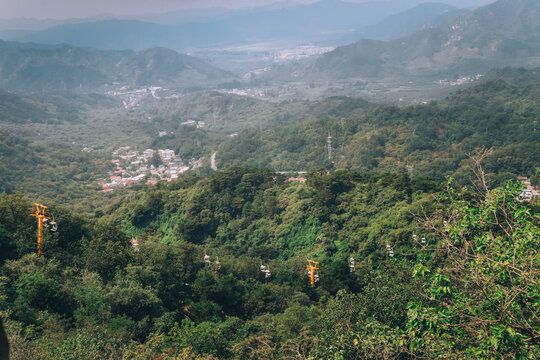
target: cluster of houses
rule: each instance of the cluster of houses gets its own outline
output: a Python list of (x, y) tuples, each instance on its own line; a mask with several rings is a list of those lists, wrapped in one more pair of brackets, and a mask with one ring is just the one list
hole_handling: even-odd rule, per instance
[(116, 82), (110, 85), (116, 89), (105, 92), (108, 95), (122, 99), (123, 105), (125, 109), (129, 109), (138, 107), (142, 99), (151, 96), (156, 99), (160, 99), (165, 98), (165, 99), (178, 98), (181, 96), (176, 94), (174, 90), (169, 89), (165, 89), (161, 87), (152, 87), (132, 88), (127, 85), (122, 86), (120, 83)]
[(470, 83), (478, 80), (485, 75), (481, 74), (477, 74), (473, 76), (467, 76), (456, 79), (458, 80), (451, 81), (453, 80), (444, 79), (436, 81), (437, 84), (448, 86), (446, 85), (455, 86), (462, 85)]
[(518, 180), (522, 182), (522, 183), (525, 187), (520, 195), (520, 198), (524, 201), (530, 201), (536, 198), (540, 197), (540, 190), (536, 189), (535, 187), (531, 185), (531, 180), (526, 177), (518, 177)]
[(189, 120), (185, 121), (180, 123), (181, 126), (196, 126), (196, 128), (202, 128), (206, 126), (206, 123), (201, 121)]
[[(102, 187), (102, 192), (112, 192), (115, 188), (129, 186), (138, 183), (155, 184), (160, 181), (172, 181), (177, 179), (180, 174), (192, 169), (196, 169), (202, 166), (202, 159), (191, 159), (186, 165), (180, 157), (177, 157), (174, 150), (166, 149), (152, 150), (154, 149), (147, 149), (141, 152), (130, 148), (130, 146), (125, 146), (117, 149), (113, 152), (111, 162), (117, 167), (113, 170), (108, 172), (108, 179), (102, 179), (97, 181)], [(155, 162), (156, 156), (159, 156), (159, 165)]]
[(306, 182), (307, 179), (303, 177), (290, 177), (286, 180), (290, 182), (295, 181), (297, 181), (302, 183)]

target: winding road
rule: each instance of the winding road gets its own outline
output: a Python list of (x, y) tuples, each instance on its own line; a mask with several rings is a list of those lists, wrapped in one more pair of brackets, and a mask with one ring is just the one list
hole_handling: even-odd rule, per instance
[(215, 160), (216, 158), (216, 156), (217, 152), (214, 152), (211, 157), (211, 166), (212, 170), (217, 171), (218, 171)]

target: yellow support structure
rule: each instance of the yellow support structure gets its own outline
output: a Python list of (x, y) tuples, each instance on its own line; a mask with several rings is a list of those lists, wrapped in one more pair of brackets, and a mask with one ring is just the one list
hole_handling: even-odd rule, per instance
[(306, 268), (307, 271), (308, 269), (308, 274), (310, 277), (310, 282), (312, 287), (314, 286), (315, 282), (315, 271), (320, 269), (316, 266), (320, 263), (310, 260), (308, 260), (308, 264)]
[(32, 216), (36, 217), (38, 221), (38, 233), (37, 244), (38, 256), (42, 256), (42, 252), (43, 230), (43, 223), (45, 219), (48, 220), (50, 219), (45, 214), (47, 207), (43, 205), (36, 203), (34, 204), (36, 208), (33, 213), (29, 214)]

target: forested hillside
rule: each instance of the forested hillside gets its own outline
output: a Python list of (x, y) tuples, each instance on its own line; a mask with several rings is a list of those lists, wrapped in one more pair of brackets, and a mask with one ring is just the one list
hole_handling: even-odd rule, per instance
[(28, 94), (13, 92), (8, 92), (0, 90), (0, 124), (4, 126), (8, 125), (12, 126), (34, 124), (44, 124), (57, 125), (63, 123), (67, 123), (74, 124), (82, 122), (85, 114), (91, 109), (99, 108), (107, 110), (120, 106), (119, 102), (112, 98), (104, 95), (96, 94), (76, 94), (65, 92), (36, 93)]
[(376, 24), (368, 26), (355, 34), (356, 39), (373, 39), (386, 40), (405, 37), (425, 28), (434, 27), (441, 24), (446, 23), (463, 14), (470, 12), (468, 9), (457, 9), (456, 7), (443, 3), (432, 3), (426, 2), (402, 12), (388, 17)]
[(17, 193), (24, 193), (32, 200), (50, 203), (54, 203), (58, 206), (69, 206), (73, 209), (90, 213), (110, 200), (110, 196), (98, 192), (99, 188), (94, 179), (101, 176), (112, 167), (105, 160), (105, 154), (81, 152), (79, 148), (61, 144), (47, 145), (37, 145), (23, 139), (15, 137), (6, 132), (0, 130), (0, 193), (12, 194)]
[(510, 67), (504, 67), (506, 68), (494, 69), (486, 73), (484, 77), (480, 79), (483, 82), (487, 82), (497, 80), (501, 80), (508, 83), (512, 85), (519, 86), (537, 85), (540, 81), (540, 67), (530, 68), (531, 69)]
[[(486, 160), (485, 167), (491, 181), (502, 184), (508, 179), (518, 176), (533, 175), (539, 156), (540, 129), (538, 124), (540, 87), (536, 84), (523, 86), (510, 85), (500, 79), (460, 90), (438, 103), (406, 107), (384, 106), (377, 107), (362, 115), (341, 120), (329, 118), (308, 121), (296, 126), (274, 129), (261, 133), (247, 130), (220, 146), (217, 158), (219, 167), (238, 166), (268, 166), (278, 170), (296, 171), (319, 167), (372, 171), (408, 171), (416, 175), (433, 176), (442, 179), (449, 174), (467, 182), (467, 155), (476, 149), (492, 148), (493, 152)], [(331, 135), (332, 159), (328, 155), (327, 138)]]
[[(98, 193), (96, 179), (105, 177), (112, 165), (108, 162), (115, 147), (130, 145), (135, 149), (171, 149), (183, 159), (203, 158), (203, 174), (210, 173), (210, 156), (217, 150), (217, 169), (225, 169), (231, 166), (260, 166), (282, 171), (301, 171), (319, 167), (384, 172), (408, 172), (415, 176), (432, 176), (442, 181), (447, 174), (453, 176), (461, 183), (470, 183), (468, 154), (480, 148), (493, 148), (493, 153), (485, 159), (485, 167), (493, 184), (502, 184), (519, 176), (532, 176), (538, 164), (540, 132), (538, 121), (540, 88), (534, 81), (539, 70), (502, 69), (491, 73), (472, 87), (465, 87), (437, 103), (399, 107), (372, 104), (357, 98), (335, 97), (314, 101), (294, 101), (271, 103), (240, 96), (213, 92), (193, 94), (176, 99), (143, 98), (139, 107), (125, 110), (118, 99), (97, 95), (82, 95), (59, 93), (26, 95), (6, 93), (0, 95), (0, 111), (2, 124), (2, 190), (9, 192), (23, 192), (34, 199), (55, 200), (58, 204), (92, 212), (102, 207), (108, 198)], [(328, 158), (327, 135), (331, 135), (332, 159)], [(181, 124), (189, 120), (205, 123), (202, 127)], [(80, 152), (86, 146), (94, 147), (92, 153)], [(168, 135), (159, 137), (157, 133), (164, 130)], [(81, 202), (83, 197), (99, 200)], [(238, 131), (238, 137), (227, 137)], [(511, 83), (500, 79), (513, 79)]]
[(377, 105), (358, 98), (338, 96), (311, 101), (298, 100), (275, 103), (244, 96), (214, 92), (205, 92), (186, 95), (177, 99), (145, 99), (140, 109), (136, 110), (141, 116), (151, 115), (153, 124), (162, 128), (181, 131), (186, 129), (181, 123), (190, 120), (203, 121), (204, 127), (214, 131), (228, 134), (247, 128), (267, 129), (291, 125), (310, 119), (330, 116), (338, 118), (343, 118), (361, 114)]
[(47, 110), (17, 94), (13, 94), (8, 92), (0, 91), (0, 123), (21, 123), (28, 122), (32, 123), (37, 122), (45, 122), (51, 119), (51, 115)]
[(308, 78), (345, 79), (350, 78), (379, 79), (396, 77), (401, 78), (435, 77), (442, 78), (456, 76), (471, 75), (484, 72), (496, 66), (538, 66), (540, 51), (540, 31), (539, 24), (540, 4), (535, 0), (500, 0), (435, 27), (422, 30), (411, 35), (390, 41), (362, 40), (350, 45), (340, 47), (320, 57), (311, 65), (305, 66), (303, 70), (294, 69)]
[(230, 78), (231, 74), (210, 65), (199, 59), (164, 48), (153, 48), (138, 52), (128, 51), (103, 51), (66, 45), (40, 45), (0, 41), (0, 85), (2, 89), (24, 91), (78, 90), (83, 91), (92, 91), (101, 90), (109, 86), (108, 90), (114, 89), (113, 85), (126, 86), (167, 86), (185, 89), (190, 88), (199, 89), (222, 82)]
[[(90, 213), (103, 206), (109, 197), (98, 193), (97, 179), (104, 178), (112, 167), (110, 160), (113, 151), (122, 146), (130, 146), (134, 149), (170, 149), (187, 161), (193, 158), (205, 158), (203, 173), (210, 172), (210, 155), (231, 133), (247, 128), (264, 129), (299, 123), (307, 119), (328, 116), (343, 118), (364, 113), (376, 105), (361, 99), (336, 97), (315, 101), (295, 101), (279, 103), (272, 103), (235, 95), (212, 92), (197, 93), (174, 99), (156, 99), (148, 95), (135, 109), (125, 109), (119, 98), (102, 95), (59, 92), (24, 94), (20, 93), (0, 92), (0, 191), (25, 193), (30, 198), (48, 202), (52, 200), (59, 205)], [(181, 125), (190, 119), (205, 125), (198, 128), (194, 125)], [(165, 131), (167, 135), (158, 137), (160, 131)]]
[[(64, 359), (81, 358), (104, 359), (225, 359), (332, 358), (337, 354), (344, 359), (401, 357), (485, 358), (494, 356), (532, 358), (540, 351), (533, 341), (538, 334), (538, 232), (537, 205), (517, 202), (517, 186), (493, 190), (490, 197), (464, 190), (444, 190), (444, 185), (424, 178), (411, 178), (407, 175), (316, 171), (307, 174), (307, 182), (290, 181), (266, 169), (234, 168), (203, 179), (187, 176), (172, 184), (149, 189), (122, 203), (115, 204), (100, 218), (82, 217), (52, 206), (59, 229), (55, 232), (45, 231), (43, 258), (35, 255), (35, 220), (29, 216), (29, 204), (17, 196), (0, 195), (0, 295), (0, 311), (7, 321), (14, 359)], [(484, 238), (487, 233), (496, 238), (496, 247), (484, 248), (475, 242), (472, 257), (460, 253), (460, 244)], [(319, 262), (315, 286), (310, 286), (306, 270), (307, 258)], [(516, 300), (503, 317), (494, 317), (507, 295)], [(484, 220), (505, 215), (507, 224), (485, 226)], [(487, 295), (475, 291), (474, 280), (489, 286)], [(463, 266), (457, 279), (452, 264)], [(473, 278), (472, 269), (482, 272), (482, 277)], [(350, 271), (350, 257), (354, 257), (354, 271)]]

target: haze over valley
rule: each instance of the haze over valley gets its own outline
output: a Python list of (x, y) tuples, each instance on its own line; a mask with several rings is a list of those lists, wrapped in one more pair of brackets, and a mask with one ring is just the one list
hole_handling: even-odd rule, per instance
[[(257, 131), (262, 140), (264, 131), (329, 117), (340, 121), (360, 116), (381, 104), (404, 106), (442, 101), (460, 88), (494, 81), (520, 67), (531, 69), (533, 75), (540, 63), (540, 3), (530, 0), (501, 0), (489, 4), (471, 3), (468, 9), (451, 4), (404, 1), (345, 2), (338, 0), (324, 0), (319, 2), (277, 4), (254, 7), (190, 9), (165, 13), (145, 14), (102, 18), (41, 20), (42, 28), (16, 29), (30, 23), (21, 19), (4, 20), (0, 37), (0, 83), (3, 105), (3, 130), (20, 138), (45, 144), (61, 143), (76, 149), (100, 149), (105, 159), (118, 147), (129, 146), (142, 150), (147, 147), (170, 147), (182, 158), (200, 162), (202, 171), (209, 171), (212, 154), (216, 164), (242, 165), (243, 152), (236, 160), (218, 147), (227, 144), (244, 131)], [(279, 166), (276, 158), (256, 165), (275, 166), (282, 170), (299, 170), (328, 165), (323, 158), (317, 162), (297, 161), (297, 165)], [(339, 166), (354, 168), (344, 152), (345, 160)], [(400, 159), (391, 168), (401, 168)], [(514, 86), (525, 86), (522, 79)]]

